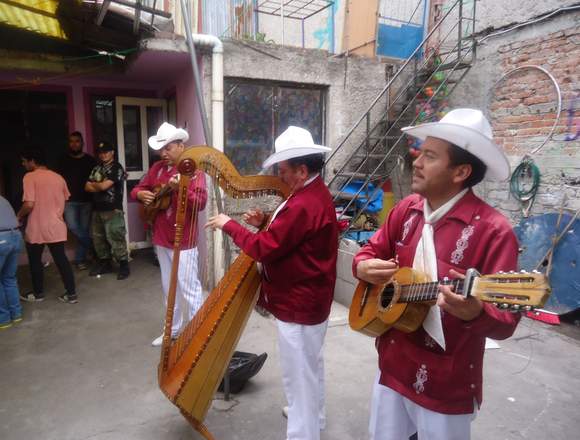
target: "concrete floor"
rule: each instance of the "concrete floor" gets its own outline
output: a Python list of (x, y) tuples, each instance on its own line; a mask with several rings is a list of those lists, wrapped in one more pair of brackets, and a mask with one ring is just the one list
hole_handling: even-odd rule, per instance
[[(148, 440), (175, 440), (200, 438), (158, 389), (155, 379), (159, 350), (150, 346), (150, 341), (160, 333), (162, 314), (159, 271), (146, 255), (140, 255), (132, 262), (132, 275), (127, 281), (117, 281), (111, 274), (98, 279), (88, 277), (86, 272), (76, 272), (80, 302), (75, 305), (61, 304), (56, 298), (63, 288), (51, 265), (46, 276), (47, 298), (42, 304), (24, 304), (24, 320), (20, 325), (0, 333), (0, 440)], [(567, 328), (567, 333), (525, 318), (512, 339), (500, 342), (501, 348), (486, 353), (484, 404), (473, 425), (473, 440), (578, 439), (580, 398), (580, 345), (577, 328)], [(285, 420), (280, 414), (284, 402), (279, 369), (274, 320), (253, 314), (237, 348), (243, 351), (267, 352), (269, 357), (262, 371), (229, 403), (218, 396), (206, 419), (209, 428), (219, 440), (284, 440)], [(371, 387), (376, 371), (376, 357), (371, 339), (351, 331), (346, 323), (347, 309), (335, 303), (325, 348), (328, 422), (322, 440), (365, 440)], [(27, 273), (22, 273), (23, 291), (27, 286)]]

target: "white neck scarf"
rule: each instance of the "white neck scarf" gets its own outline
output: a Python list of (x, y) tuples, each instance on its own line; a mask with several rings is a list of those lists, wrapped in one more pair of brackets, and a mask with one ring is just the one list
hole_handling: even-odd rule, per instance
[[(469, 191), (467, 187), (432, 213), (430, 206), (425, 198), (424, 203), (424, 218), (425, 222), (422, 231), (422, 235), (417, 247), (413, 263), (413, 269), (423, 272), (433, 281), (438, 281), (437, 259), (434, 241), (434, 232), (433, 225), (451, 210), (460, 199)], [(439, 306), (435, 305), (430, 308), (426, 318), (423, 324), (425, 330), (445, 351), (445, 340), (443, 332), (441, 317), (441, 312)]]

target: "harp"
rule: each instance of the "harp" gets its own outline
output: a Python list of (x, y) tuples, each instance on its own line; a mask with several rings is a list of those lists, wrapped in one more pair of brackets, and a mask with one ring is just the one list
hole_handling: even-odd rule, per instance
[(160, 361), (158, 369), (158, 380), (160, 388), (167, 398), (178, 407), (182, 414), (203, 437), (209, 440), (214, 438), (203, 422), (238, 341), (253, 308), (257, 301), (260, 278), (255, 261), (243, 253), (237, 257), (192, 319), (186, 325), (176, 339), (171, 339), (171, 330), (176, 297), (177, 278), (181, 243), (183, 239), (184, 223), (188, 206), (187, 194), (189, 185), (195, 171), (199, 169), (210, 175), (228, 195), (234, 198), (246, 198), (273, 195), (286, 199), (291, 191), (279, 178), (272, 176), (241, 176), (225, 155), (210, 147), (200, 146), (187, 149), (180, 157), (178, 168), (180, 175), (176, 220), (175, 240)]

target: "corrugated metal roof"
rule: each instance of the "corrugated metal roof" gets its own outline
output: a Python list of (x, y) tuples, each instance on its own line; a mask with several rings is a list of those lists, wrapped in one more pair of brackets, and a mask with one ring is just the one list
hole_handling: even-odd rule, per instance
[(64, 40), (68, 39), (56, 15), (56, 11), (59, 4), (59, 0), (5, 0), (0, 3), (0, 24), (9, 26)]

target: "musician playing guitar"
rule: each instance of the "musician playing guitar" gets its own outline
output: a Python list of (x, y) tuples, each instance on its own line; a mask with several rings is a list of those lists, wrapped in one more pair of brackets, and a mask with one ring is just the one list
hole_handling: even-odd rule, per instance
[[(397, 204), (384, 224), (354, 258), (353, 271), (356, 277), (373, 284), (387, 283), (399, 267), (411, 267), (428, 275), (432, 281), (457, 278), (471, 267), (484, 274), (516, 270), (518, 243), (506, 218), (475, 195), (471, 188), (485, 178), (501, 181), (509, 176), (509, 163), (500, 148), (493, 143), (491, 125), (479, 110), (454, 109), (439, 122), (403, 128), (406, 133), (424, 141), (413, 165), (412, 189), (414, 193)], [(418, 330), (408, 333), (392, 328), (377, 338), (380, 371), (374, 386), (369, 428), (371, 440), (405, 440), (416, 432), (421, 440), (465, 440), (470, 438), (470, 425), (482, 400), (482, 372), (485, 338), (504, 339), (512, 336), (520, 316), (503, 311), (474, 297), (465, 297), (454, 292), (451, 286), (442, 283), (436, 305), (431, 307), (423, 324)]]
[[(162, 160), (155, 162), (138, 185), (133, 188), (130, 195), (147, 206), (156, 202), (155, 189), (160, 188), (171, 200), (166, 209), (159, 209), (152, 222), (153, 240), (160, 266), (164, 296), (164, 301), (167, 301), (173, 254), (177, 205), (177, 192), (164, 189), (168, 187), (177, 188), (179, 178), (176, 165), (180, 155), (185, 149), (184, 143), (190, 138), (186, 131), (164, 122), (155, 136), (150, 137), (148, 143), (153, 150), (159, 151)], [(172, 336), (177, 336), (185, 323), (191, 320), (203, 302), (202, 291), (197, 272), (198, 255), (197, 246), (197, 212), (204, 209), (207, 201), (207, 193), (204, 175), (201, 171), (197, 171), (188, 188), (188, 201), (194, 209), (188, 209), (185, 220), (179, 267), (177, 291), (172, 330)], [(162, 335), (153, 341), (151, 345), (158, 346), (162, 344)]]

